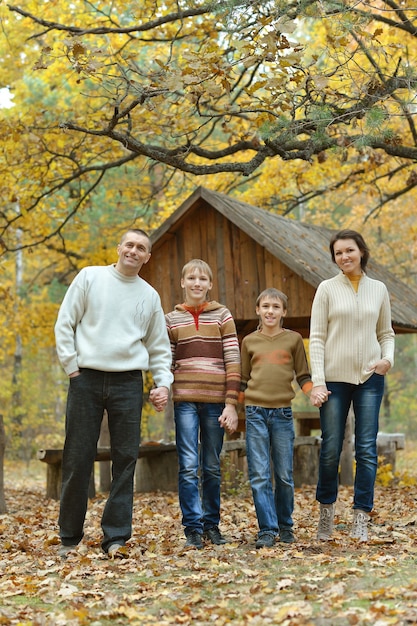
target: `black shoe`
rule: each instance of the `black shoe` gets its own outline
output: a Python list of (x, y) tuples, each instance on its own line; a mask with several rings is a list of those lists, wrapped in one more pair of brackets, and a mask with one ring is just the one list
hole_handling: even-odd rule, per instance
[(222, 535), (219, 530), (220, 529), (216, 526), (213, 527), (208, 529), (203, 533), (203, 537), (208, 540), (212, 543), (216, 545), (220, 545), (228, 543), (227, 542), (227, 541)]
[(191, 530), (187, 535), (186, 544), (185, 542), (185, 547), (192, 547), (198, 549), (203, 549), (202, 536), (197, 530)]
[(257, 540), (255, 545), (256, 549), (259, 549), (265, 547), (269, 548), (274, 546), (275, 542), (275, 536), (273, 533), (267, 532), (259, 536)]
[(295, 542), (295, 538), (292, 529), (289, 528), (280, 530), (279, 537), (280, 535), (280, 541), (286, 543), (291, 543)]

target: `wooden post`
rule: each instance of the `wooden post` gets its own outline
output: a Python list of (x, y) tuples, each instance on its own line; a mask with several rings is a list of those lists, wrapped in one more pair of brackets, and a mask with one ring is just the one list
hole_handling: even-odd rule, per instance
[(6, 438), (3, 419), (3, 415), (0, 413), (0, 514), (4, 514), (7, 513), (7, 507), (5, 499), (4, 486), (4, 459), (6, 444)]
[(47, 478), (46, 497), (56, 500), (60, 499), (61, 486), (62, 478), (62, 460), (57, 461), (59, 462), (48, 464), (47, 467)]
[(396, 454), (397, 448), (396, 441), (388, 437), (385, 438), (380, 436), (377, 440), (377, 447), (378, 459), (379, 465), (383, 465), (390, 464), (393, 472), (395, 472), (396, 462)]
[(164, 453), (163, 458), (159, 455), (148, 455), (138, 459), (136, 474), (136, 491), (140, 493), (163, 490), (176, 492), (178, 488), (178, 456), (176, 450), (170, 450)]
[(311, 436), (297, 436), (294, 441), (293, 472), (294, 482), (294, 486), (298, 488), (305, 484), (309, 485), (317, 483), (318, 477), (319, 458), (320, 452), (320, 438)]

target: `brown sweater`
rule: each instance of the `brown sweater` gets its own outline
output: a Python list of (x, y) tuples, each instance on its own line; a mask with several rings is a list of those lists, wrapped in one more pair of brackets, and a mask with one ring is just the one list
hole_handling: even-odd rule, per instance
[(242, 362), (242, 390), (244, 390), (244, 400), (245, 406), (259, 406), (267, 408), (280, 408), (290, 406), (295, 393), (292, 383), (294, 376), (305, 394), (311, 389), (312, 385), (304, 346), (301, 335), (291, 330), (283, 329), (283, 331), (271, 338), (257, 330), (243, 338), (241, 354)]
[(181, 304), (177, 305), (174, 310), (166, 315), (166, 322), (172, 350), (172, 369), (174, 376), (172, 394), (174, 402), (230, 403), (236, 405), (240, 386), (240, 358), (239, 347), (234, 320), (230, 312), (227, 308), (215, 301), (210, 301), (204, 309), (193, 314)]

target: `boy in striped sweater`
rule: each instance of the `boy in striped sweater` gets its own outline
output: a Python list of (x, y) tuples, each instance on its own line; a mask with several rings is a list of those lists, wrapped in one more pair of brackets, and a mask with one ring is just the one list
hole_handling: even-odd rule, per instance
[[(181, 281), (185, 296), (184, 303), (176, 305), (175, 309), (166, 315), (167, 327), (172, 349), (172, 370), (175, 378), (172, 387), (179, 468), (179, 498), (186, 539), (185, 546), (199, 549), (203, 547), (202, 537), (218, 546), (226, 542), (219, 529), (220, 513), (220, 455), (223, 444), (224, 430), (229, 433), (236, 431), (238, 419), (236, 408), (240, 384), (240, 353), (234, 320), (229, 310), (217, 301), (208, 301), (208, 293), (212, 286), (212, 272), (210, 266), (201, 259), (193, 259), (183, 267)], [(199, 473), (201, 482), (201, 496), (200, 494)]]

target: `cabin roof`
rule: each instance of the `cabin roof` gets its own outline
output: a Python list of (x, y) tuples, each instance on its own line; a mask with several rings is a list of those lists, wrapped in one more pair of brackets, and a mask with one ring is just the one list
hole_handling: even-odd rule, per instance
[[(278, 215), (223, 194), (200, 186), (182, 204), (150, 237), (155, 247), (159, 240), (180, 220), (184, 219), (189, 211), (202, 202), (207, 203), (247, 234), (313, 287), (317, 288), (320, 282), (337, 274), (339, 270), (332, 260), (329, 251), (329, 239), (335, 231)], [(417, 332), (417, 294), (399, 279), (371, 257), (368, 263), (367, 272), (369, 276), (385, 283), (389, 292), (391, 300), (393, 325), (406, 332)]]

